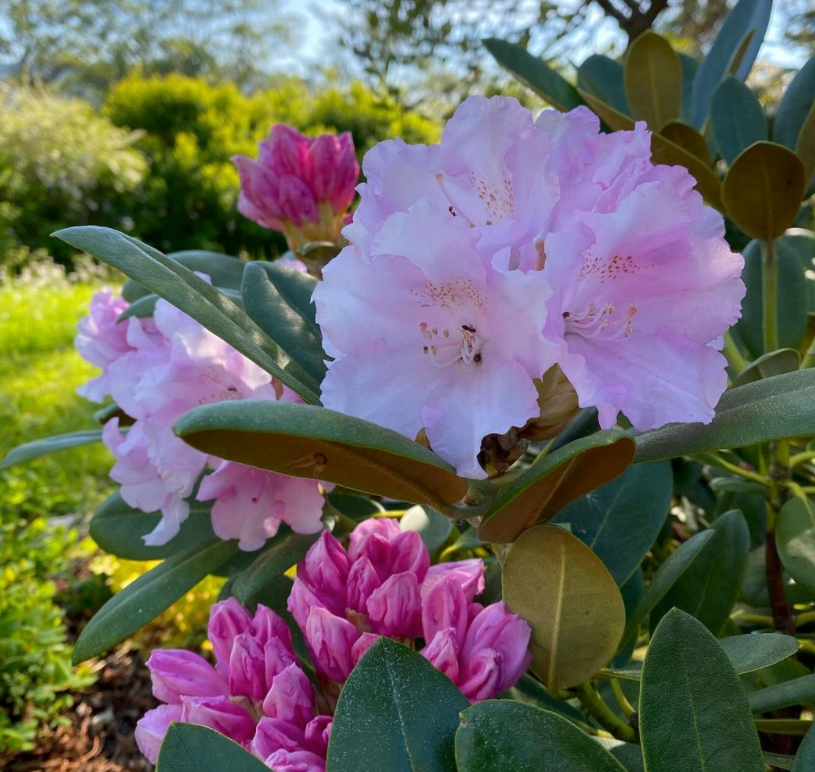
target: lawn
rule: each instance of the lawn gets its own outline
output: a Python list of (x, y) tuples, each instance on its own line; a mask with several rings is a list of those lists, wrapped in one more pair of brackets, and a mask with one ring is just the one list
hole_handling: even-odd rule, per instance
[[(77, 322), (86, 312), (89, 300), (97, 286), (56, 281), (51, 284), (10, 285), (0, 286), (0, 457), (18, 444), (46, 436), (97, 426), (92, 416), (97, 407), (77, 395), (74, 389), (93, 375), (96, 370), (77, 355), (72, 344)], [(107, 476), (111, 460), (104, 446), (95, 444), (36, 460), (29, 465), (0, 472), (0, 520), (7, 522), (17, 518), (90, 512), (112, 488)]]

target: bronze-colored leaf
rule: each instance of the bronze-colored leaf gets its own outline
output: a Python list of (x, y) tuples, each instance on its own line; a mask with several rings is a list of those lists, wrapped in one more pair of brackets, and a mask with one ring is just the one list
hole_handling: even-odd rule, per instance
[(723, 200), (729, 217), (747, 234), (757, 239), (770, 240), (780, 237), (795, 222), (805, 190), (805, 174), (802, 162), (791, 150), (775, 143), (762, 141), (753, 144), (739, 155), (730, 167), (722, 189)]
[(709, 166), (711, 162), (709, 147), (703, 136), (694, 128), (688, 124), (681, 121), (669, 121), (659, 132), (661, 136), (679, 146), (701, 160)]
[(666, 39), (651, 31), (646, 31), (637, 38), (629, 49), (626, 60), (624, 77), (626, 96), (635, 118), (645, 120), (652, 130), (658, 130), (667, 123), (680, 118), (682, 99), (682, 71), (679, 57)]
[(503, 568), (503, 596), (508, 608), (524, 617), (532, 629), (531, 649), (533, 654), (532, 670), (539, 676), (550, 690), (572, 687), (590, 678), (611, 661), (621, 640), (625, 624), (625, 610), (622, 597), (612, 576), (598, 557), (574, 535), (556, 526), (542, 525), (528, 530), (508, 549)]
[(635, 443), (629, 435), (621, 431), (613, 430), (598, 432), (565, 445), (534, 464), (501, 491), (479, 527), (478, 536), (485, 541), (504, 543), (513, 541), (525, 530), (538, 522), (550, 519), (575, 499), (618, 477), (631, 463), (635, 450)]

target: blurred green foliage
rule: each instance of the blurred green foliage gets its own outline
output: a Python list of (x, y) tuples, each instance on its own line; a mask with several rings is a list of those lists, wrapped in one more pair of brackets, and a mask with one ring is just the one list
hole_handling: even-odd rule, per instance
[(117, 85), (108, 96), (103, 111), (117, 127), (143, 132), (136, 145), (149, 161), (149, 173), (128, 204), (128, 215), (133, 221), (133, 235), (165, 251), (195, 248), (221, 250), (231, 255), (244, 251), (254, 256), (272, 256), (285, 249), (283, 239), (240, 216), (236, 208), (240, 180), (231, 159), (236, 153), (257, 157), (257, 147), (275, 123), (286, 122), (309, 134), (331, 131), (351, 131), (360, 155), (375, 143), (388, 137), (401, 136), (408, 142), (430, 142), (438, 137), (438, 126), (420, 115), (406, 111), (392, 99), (379, 97), (358, 82), (345, 87), (335, 86), (312, 92), (300, 81), (284, 78), (275, 88), (246, 96), (232, 82), (212, 86), (204, 79), (175, 74), (147, 77), (135, 73)]
[(84, 101), (59, 97), (41, 88), (15, 88), (0, 85), (0, 258), (0, 265), (26, 256), (28, 249), (49, 248), (59, 258), (68, 257), (70, 250), (53, 242), (49, 234), (67, 223), (90, 223), (120, 227), (127, 227), (126, 202), (143, 179), (147, 166), (144, 156), (132, 148), (136, 135), (114, 126)]

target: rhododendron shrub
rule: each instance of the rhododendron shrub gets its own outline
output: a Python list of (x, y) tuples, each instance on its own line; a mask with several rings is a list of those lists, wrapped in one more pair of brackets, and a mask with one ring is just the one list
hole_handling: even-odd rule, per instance
[(577, 87), (510, 42), (486, 40), (486, 50), (553, 106), (535, 115), (511, 97), (469, 97), (453, 112), (437, 145), (408, 145), (397, 136), (369, 150), (360, 184), (350, 136), (304, 138), (292, 127), (276, 126), (254, 159), (236, 158), (243, 186), (239, 212), (286, 237), (292, 251), (274, 264), (203, 252), (162, 253), (126, 235), (95, 227), (67, 228), (56, 236), (121, 270), (128, 278), (120, 292), (99, 292), (77, 334), (77, 349), (100, 372), (80, 393), (101, 403), (100, 427), (13, 449), (3, 466), (99, 439), (108, 446), (118, 491), (93, 515), (91, 533), (101, 548), (130, 559), (161, 561), (103, 606), (76, 639), (76, 662), (101, 655), (154, 618), (209, 573), (227, 577), (209, 625), (210, 651), (156, 650), (149, 661), (156, 704), (138, 723), (137, 744), (161, 772), (263, 770), (294, 772), (560, 770), (679, 772), (815, 768), (809, 678), (814, 592), (815, 392), (812, 295), (807, 288), (815, 247), (802, 205), (814, 182), (812, 60), (791, 83), (770, 126), (756, 97), (744, 84), (768, 24), (770, 0), (740, 0), (700, 64), (651, 31), (634, 40), (622, 64), (596, 55), (578, 67)]

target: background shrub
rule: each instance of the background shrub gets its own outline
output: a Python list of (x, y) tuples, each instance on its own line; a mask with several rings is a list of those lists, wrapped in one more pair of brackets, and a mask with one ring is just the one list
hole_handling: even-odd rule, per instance
[(0, 86), (0, 252), (0, 263), (21, 262), (29, 249), (48, 248), (59, 259), (64, 260), (71, 254), (71, 249), (50, 238), (50, 232), (64, 226), (66, 221), (107, 225), (127, 230), (126, 202), (145, 174), (147, 166), (143, 155), (132, 148), (136, 135), (113, 124), (84, 101), (59, 97), (41, 88)]

